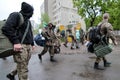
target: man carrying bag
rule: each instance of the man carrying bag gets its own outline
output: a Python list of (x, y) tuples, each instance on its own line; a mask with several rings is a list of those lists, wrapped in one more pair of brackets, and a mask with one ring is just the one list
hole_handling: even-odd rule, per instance
[(94, 51), (95, 49), (94, 53), (95, 53), (97, 57), (95, 62), (94, 65), (94, 69), (103, 70), (104, 70), (104, 68), (100, 68), (99, 65), (100, 60), (101, 62), (101, 58), (102, 58), (104, 63), (104, 67), (109, 67), (111, 63), (107, 61), (107, 58), (106, 60), (105, 55), (110, 54), (108, 53), (112, 52), (112, 48), (109, 44), (109, 39), (111, 39), (115, 46), (116, 45), (117, 45), (115, 37), (113, 33), (113, 29), (112, 25), (108, 22), (109, 16), (109, 15), (110, 14), (107, 13), (103, 14), (103, 21), (98, 24), (98, 26), (101, 25), (100, 28), (101, 39), (99, 43), (95, 44), (94, 45)]
[[(18, 76), (19, 80), (28, 80), (28, 64), (31, 56), (30, 52), (31, 48), (34, 48), (33, 35), (32, 30), (32, 26), (29, 20), (32, 17), (33, 13), (34, 10), (32, 6), (25, 2), (22, 2), (21, 6), (21, 10), (20, 12), (22, 15), (24, 19), (24, 22), (18, 29), (17, 28), (19, 22), (19, 17), (18, 13), (14, 12), (10, 14), (3, 28), (2, 29), (4, 35), (6, 35), (13, 45), (14, 49), (15, 52), (19, 52), (17, 53), (14, 55), (13, 55), (15, 63), (17, 64), (17, 68), (13, 71), (7, 75), (7, 79), (8, 78), (11, 80), (15, 80), (15, 76), (18, 72)], [(16, 30), (16, 28), (17, 29), (17, 33)], [(24, 41), (23, 39), (24, 37)], [(28, 33), (25, 33), (26, 32)], [(27, 35), (24, 35), (25, 34)]]

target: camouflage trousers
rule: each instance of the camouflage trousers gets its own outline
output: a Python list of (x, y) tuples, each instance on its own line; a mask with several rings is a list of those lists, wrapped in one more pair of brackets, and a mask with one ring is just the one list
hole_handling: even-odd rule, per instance
[(102, 57), (96, 57), (96, 61), (94, 62), (100, 63), (101, 59), (104, 61), (107, 61), (105, 57), (106, 56)]
[(28, 80), (28, 64), (31, 57), (31, 52), (30, 54), (31, 49), (31, 45), (22, 45), (23, 47), (22, 52), (17, 54), (13, 56), (14, 60), (17, 65), (15, 70), (11, 72), (12, 75), (16, 75), (18, 72), (18, 76), (19, 80)]
[(54, 56), (54, 47), (52, 46), (44, 46), (44, 48), (42, 52), (41, 51), (41, 55), (43, 55), (48, 52), (46, 51), (49, 51), (50, 56)]

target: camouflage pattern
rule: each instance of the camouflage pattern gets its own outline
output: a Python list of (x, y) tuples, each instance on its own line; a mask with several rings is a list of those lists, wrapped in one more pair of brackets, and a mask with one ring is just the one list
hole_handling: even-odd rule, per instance
[(53, 46), (55, 41), (57, 38), (53, 30), (48, 27), (45, 27), (44, 29), (43, 27), (42, 34), (46, 39), (47, 40), (46, 43), (47, 46)]
[(99, 23), (99, 25), (102, 24), (101, 27), (100, 31), (102, 35), (104, 35), (108, 38), (110, 38), (113, 42), (114, 44), (115, 42), (115, 38), (116, 40), (115, 35), (113, 32), (113, 28), (111, 24), (107, 21), (103, 20), (103, 22)]
[[(60, 43), (58, 42), (57, 41), (58, 41), (58, 40), (52, 28), (51, 30), (49, 27), (45, 27), (45, 29), (44, 27), (41, 34), (45, 37), (46, 41), (46, 43), (44, 49), (41, 53), (41, 55), (44, 55), (48, 50), (49, 49), (50, 56), (54, 56), (54, 47), (56, 44), (57, 43), (55, 42)], [(57, 44), (58, 46), (59, 44)]]
[(12, 75), (16, 75), (18, 72), (18, 76), (19, 80), (27, 80), (28, 78), (28, 74), (27, 76), (28, 72), (28, 64), (31, 57), (31, 52), (30, 54), (31, 49), (31, 45), (23, 45), (22, 43), (23, 48), (21, 52), (22, 53), (19, 53), (13, 56), (15, 63), (16, 61), (17, 67), (14, 71), (11, 72)]
[(105, 25), (107, 29), (107, 32), (109, 33), (106, 34), (108, 38), (109, 37), (113, 39), (115, 39), (113, 31), (113, 28), (111, 24), (109, 23), (104, 23), (101, 27), (101, 33), (103, 29), (104, 31)]
[(54, 56), (54, 47), (52, 46), (44, 46), (44, 48), (42, 52), (41, 51), (41, 55), (43, 55), (48, 52), (46, 51), (49, 51), (50, 56)]
[[(112, 25), (108, 22), (108, 19), (109, 19), (109, 14), (108, 13), (103, 14), (103, 21), (98, 24), (98, 26), (101, 25), (100, 33), (102, 34), (102, 36), (105, 36), (107, 42), (108, 42), (108, 44), (109, 44), (108, 40), (109, 40), (110, 37), (113, 42), (115, 44), (117, 43), (115, 42), (115, 37), (113, 32), (113, 28)], [(100, 58), (103, 58), (103, 61), (107, 61), (104, 54), (102, 57), (101, 56), (97, 56), (96, 61), (97, 63), (99, 63), (101, 59)], [(112, 48), (109, 47), (110, 48), (110, 51), (107, 51), (105, 49), (102, 49), (102, 51), (98, 51), (98, 54), (104, 53), (105, 52), (105, 53), (111, 52), (112, 51)], [(108, 47), (106, 49), (108, 49)], [(96, 46), (96, 47), (98, 47)], [(103, 52), (103, 51), (105, 51)], [(101, 24), (102, 24), (102, 25)], [(99, 46), (99, 45), (98, 45)]]

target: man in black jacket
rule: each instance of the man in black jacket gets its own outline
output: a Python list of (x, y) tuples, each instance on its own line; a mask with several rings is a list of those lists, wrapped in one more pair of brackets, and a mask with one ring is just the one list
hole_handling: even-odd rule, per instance
[[(22, 2), (21, 6), (21, 10), (18, 14), (18, 12), (14, 12), (10, 14), (3, 28), (2, 27), (3, 34), (5, 34), (13, 44), (14, 46), (14, 51), (18, 51), (20, 53), (17, 53), (17, 54), (13, 56), (15, 63), (16, 61), (17, 67), (14, 71), (13, 71), (7, 75), (7, 79), (8, 78), (11, 80), (15, 80), (15, 76), (18, 72), (18, 76), (19, 80), (28, 80), (28, 64), (31, 56), (30, 52), (31, 48), (34, 48), (33, 35), (32, 30), (32, 26), (29, 20), (30, 18), (31, 16), (32, 18), (33, 12), (34, 10), (32, 6), (25, 2)], [(28, 24), (29, 24), (29, 28), (25, 38), (22, 44), (21, 45), (21, 41), (23, 37), (23, 36)], [(18, 26), (20, 23), (20, 15), (21, 13), (23, 17), (23, 21), (24, 20), (22, 25), (18, 27)]]

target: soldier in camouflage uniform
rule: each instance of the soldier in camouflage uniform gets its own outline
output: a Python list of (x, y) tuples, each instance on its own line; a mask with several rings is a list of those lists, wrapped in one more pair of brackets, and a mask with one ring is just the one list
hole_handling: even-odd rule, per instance
[[(20, 17), (18, 13), (19, 12), (14, 12), (10, 14), (5, 24), (2, 29), (3, 34), (5, 34), (13, 44), (14, 46), (14, 51), (19, 52), (14, 55), (13, 56), (14, 60), (17, 65), (17, 68), (13, 71), (7, 75), (7, 79), (8, 78), (11, 80), (15, 80), (15, 76), (18, 72), (18, 79), (21, 80), (28, 80), (28, 65), (31, 55), (30, 50), (31, 52), (31, 49), (35, 47), (34, 44), (33, 39), (32, 26), (29, 20), (32, 17), (33, 13), (34, 10), (32, 6), (25, 2), (22, 2), (21, 7), (21, 11), (19, 13), (21, 13), (23, 17), (24, 22), (23, 23), (21, 26), (19, 26), (18, 30), (17, 28), (19, 23)], [(21, 43), (24, 33), (28, 25), (29, 22), (29, 25), (27, 33), (22, 44)], [(17, 30), (17, 32), (15, 31)]]
[(53, 62), (57, 61), (55, 60), (54, 59), (54, 53), (55, 55), (54, 50), (54, 46), (55, 42), (57, 39), (56, 34), (55, 36), (54, 29), (53, 31), (54, 25), (51, 23), (49, 23), (47, 27), (46, 25), (45, 29), (44, 27), (41, 34), (43, 35), (43, 38), (44, 36), (46, 41), (43, 51), (39, 54), (38, 55), (38, 56), (41, 62), (42, 62), (42, 57), (46, 52), (47, 54), (48, 49), (49, 51), (50, 57), (50, 61)]
[[(115, 38), (115, 37), (113, 33), (113, 29), (112, 25), (108, 22), (109, 16), (109, 15), (110, 14), (106, 13), (104, 14), (103, 15), (103, 21), (98, 24), (98, 26), (101, 25), (100, 28), (100, 32), (101, 36), (104, 36), (103, 41), (107, 44), (109, 44), (109, 37), (111, 39), (115, 46), (117, 44)], [(95, 62), (94, 67), (96, 69), (103, 70), (103, 68), (100, 68), (99, 65), (98, 65), (101, 60), (101, 57), (97, 57)], [(109, 67), (111, 63), (106, 60), (105, 56), (103, 57), (102, 58), (104, 63), (104, 67)]]

